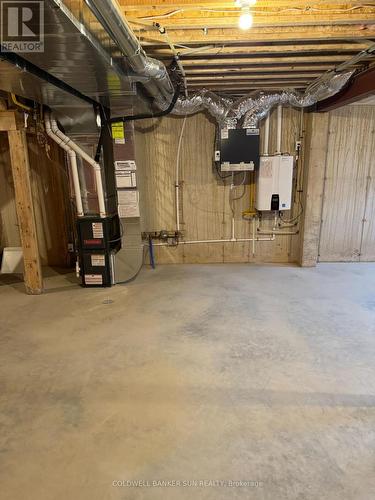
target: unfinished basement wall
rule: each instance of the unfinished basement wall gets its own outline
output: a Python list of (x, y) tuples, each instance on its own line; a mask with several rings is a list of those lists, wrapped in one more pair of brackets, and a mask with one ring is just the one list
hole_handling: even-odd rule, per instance
[[(68, 251), (68, 242), (71, 241), (72, 222), (70, 210), (69, 185), (63, 152), (54, 144), (48, 142), (47, 148), (40, 144), (35, 133), (28, 133), (27, 136), (32, 188), (39, 246), (42, 264), (51, 266), (64, 267), (70, 266), (70, 255)], [(7, 246), (21, 246), (16, 211), (13, 180), (10, 162), (8, 138), (6, 133), (0, 133), (0, 250)]]
[(319, 262), (346, 261), (354, 262), (365, 261), (375, 261), (375, 106), (363, 105), (351, 105), (329, 112), (327, 150), (324, 179), (319, 251)]
[[(222, 181), (215, 172), (213, 163), (215, 123), (207, 114), (201, 113), (187, 118), (181, 147), (180, 166), (181, 202), (181, 227), (187, 240), (200, 240), (230, 238), (231, 232), (231, 212), (229, 202), (230, 179)], [(183, 118), (166, 117), (136, 123), (136, 151), (140, 197), (142, 231), (175, 230), (175, 175), (178, 144)], [(299, 236), (277, 236), (275, 241), (259, 242), (255, 243), (255, 255), (253, 256), (252, 242), (184, 245), (176, 247), (156, 247), (156, 259), (158, 263), (204, 263), (227, 262), (264, 262), (285, 263), (298, 261)], [(241, 198), (235, 201), (235, 233), (238, 238), (252, 238), (252, 223), (242, 218), (242, 212), (249, 208), (250, 182), (254, 182), (254, 175), (248, 176), (244, 186), (236, 187), (236, 196)], [(284, 107), (283, 116), (283, 140), (282, 151), (294, 154), (296, 142), (300, 133), (300, 111)], [(276, 112), (273, 112), (271, 118), (270, 153), (276, 150)], [(273, 217), (262, 220), (262, 227), (272, 229)], [(295, 189), (294, 197), (295, 201), (294, 214), (299, 209), (298, 194)], [(241, 173), (236, 178), (236, 183), (240, 184), (243, 178)], [(289, 213), (285, 212), (285, 217), (289, 218)]]

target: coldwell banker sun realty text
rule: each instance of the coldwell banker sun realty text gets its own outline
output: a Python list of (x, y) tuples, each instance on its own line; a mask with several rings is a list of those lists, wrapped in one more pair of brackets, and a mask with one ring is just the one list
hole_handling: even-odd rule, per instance
[(30, 52), (44, 52), (44, 1), (32, 1), (0, 0), (1, 26), (1, 52), (17, 52), (21, 53)]

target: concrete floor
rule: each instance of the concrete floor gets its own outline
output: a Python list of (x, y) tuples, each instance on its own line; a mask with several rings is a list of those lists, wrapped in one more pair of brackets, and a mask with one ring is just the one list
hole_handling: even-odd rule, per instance
[[(108, 289), (80, 289), (70, 276), (53, 276), (47, 279), (48, 292), (41, 297), (24, 296), (22, 284), (0, 286), (1, 322), (0, 383), (0, 495), (3, 500), (108, 500), (261, 499), (274, 500), (307, 499), (374, 500), (375, 491), (375, 264), (321, 265), (316, 269), (229, 265), (171, 266), (145, 269), (133, 283)], [(113, 481), (149, 481), (143, 486), (113, 486)], [(153, 481), (192, 481), (178, 486), (153, 486)], [(216, 480), (249, 482), (241, 485), (215, 484)]]

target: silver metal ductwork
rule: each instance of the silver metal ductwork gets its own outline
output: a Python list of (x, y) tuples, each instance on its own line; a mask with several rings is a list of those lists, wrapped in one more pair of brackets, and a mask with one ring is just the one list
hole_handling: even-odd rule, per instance
[(167, 109), (173, 99), (174, 89), (164, 64), (157, 60), (147, 56), (123, 15), (121, 13), (118, 5), (115, 0), (85, 0), (88, 6), (120, 49), (125, 57), (128, 64), (136, 74), (146, 78), (146, 81), (142, 82), (147, 91), (153, 99), (158, 108), (162, 110)]
[[(152, 109), (166, 110), (173, 99), (174, 89), (164, 64), (154, 59), (148, 58), (116, 5), (111, 0), (44, 0), (44, 29), (45, 49), (43, 53), (0, 54), (0, 88), (4, 90), (49, 106), (53, 111), (67, 133), (77, 140), (93, 143), (97, 142), (99, 131), (93, 107), (96, 103), (110, 109), (113, 116), (120, 116), (136, 113), (151, 113)], [(142, 83), (151, 99), (145, 99), (143, 95), (137, 91), (136, 82)], [(63, 86), (56, 85), (54, 80), (60, 82)]]
[(234, 102), (232, 99), (219, 96), (213, 92), (204, 89), (189, 97), (185, 98), (181, 97), (178, 99), (174, 108), (171, 114), (184, 116), (194, 114), (201, 111), (206, 110), (219, 122), (222, 122), (225, 118), (230, 108)]
[(0, 52), (0, 88), (4, 90), (49, 106), (67, 133), (77, 140), (97, 142), (99, 131), (93, 105), (103, 106), (110, 109), (114, 115), (124, 115), (132, 112), (145, 113), (150, 112), (150, 102), (144, 99), (136, 89), (135, 82), (149, 79), (133, 73), (123, 57), (115, 57), (120, 52), (115, 43), (96, 20), (87, 5), (81, 0), (61, 2), (57, 0), (44, 0), (44, 42), (45, 48), (43, 53), (29, 52), (20, 54)]
[(229, 128), (235, 128), (238, 121), (244, 117), (243, 124), (243, 128), (257, 128), (259, 121), (268, 115), (272, 108), (278, 104), (289, 105), (296, 107), (308, 107), (337, 93), (348, 81), (355, 70), (350, 70), (340, 73), (330, 72), (325, 75), (307, 88), (304, 93), (300, 93), (290, 90), (286, 90), (279, 93), (270, 94), (266, 94), (259, 92), (257, 96), (245, 96), (235, 101), (218, 95), (205, 89), (188, 98), (179, 98), (172, 113), (178, 115), (190, 115), (206, 109), (218, 122), (222, 126), (226, 126)]

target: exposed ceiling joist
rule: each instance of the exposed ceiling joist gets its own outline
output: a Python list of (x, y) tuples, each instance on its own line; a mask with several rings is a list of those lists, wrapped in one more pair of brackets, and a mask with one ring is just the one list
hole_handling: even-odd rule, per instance
[(320, 76), (321, 72), (311, 73), (295, 73), (290, 74), (286, 73), (276, 74), (271, 72), (264, 74), (265, 73), (259, 74), (240, 72), (234, 75), (229, 73), (230, 74), (220, 74), (216, 73), (213, 75), (190, 75), (188, 80), (192, 82), (198, 80), (213, 81), (217, 81), (226, 80), (230, 79), (232, 81), (241, 80), (245, 80), (249, 81), (254, 80), (265, 80), (265, 78), (270, 80), (275, 79), (293, 79), (295, 78), (307, 80), (308, 79), (314, 79)]
[[(254, 29), (258, 28), (267, 28), (319, 26), (334, 26), (357, 25), (371, 25), (375, 24), (375, 8), (368, 12), (361, 14), (344, 14), (336, 15), (329, 14), (289, 15), (264, 16), (258, 15), (254, 17)], [(233, 29), (237, 28), (239, 14), (237, 12), (232, 15), (203, 16), (195, 17), (185, 17), (180, 19), (172, 18), (168, 18), (160, 20), (160, 24), (169, 31), (181, 29), (187, 30), (202, 29), (215, 29), (226, 28)], [(144, 25), (144, 29), (153, 32), (155, 31), (152, 21), (148, 27)], [(127, 20), (136, 27), (138, 22), (132, 17)]]
[[(244, 67), (242, 66), (218, 66), (215, 70), (215, 75), (218, 75), (226, 73), (231, 73), (252, 74), (256, 73), (267, 74), (272, 74), (282, 72), (291, 72), (289, 73), (298, 72), (320, 73), (335, 67), (332, 63), (326, 65), (319, 65), (315, 66), (307, 65), (298, 65), (294, 66), (290, 65), (285, 66), (263, 65), (259, 67), (255, 66)], [(185, 67), (185, 73), (190, 77), (196, 74), (203, 75), (212, 75), (212, 69), (208, 68), (198, 68)]]
[[(192, 54), (201, 57), (220, 54), (221, 55), (228, 54), (232, 55), (243, 54), (254, 54), (261, 53), (266, 51), (270, 54), (276, 54), (282, 52), (286, 54), (299, 52), (310, 51), (311, 53), (328, 51), (329, 53), (341, 51), (356, 53), (367, 48), (369, 44), (359, 43), (333, 43), (329, 44), (311, 43), (305, 43), (290, 45), (284, 45), (278, 41), (278, 45), (269, 45), (265, 43), (261, 45), (242, 44), (238, 46), (234, 46), (229, 41), (225, 44), (213, 46), (209, 49), (204, 48), (200, 54), (198, 46)], [(171, 53), (170, 49), (164, 46), (151, 46), (147, 48), (149, 55), (151, 53), (159, 58), (165, 57), (169, 57)], [(187, 58), (190, 52), (181, 50), (179, 52), (181, 56)]]
[[(232, 0), (179, 0), (175, 2), (168, 0), (131, 0), (126, 2), (121, 1), (121, 5), (126, 5), (127, 10), (139, 10), (147, 8), (162, 9), (181, 9), (189, 7), (198, 8), (229, 8), (233, 7), (234, 1)], [(327, 4), (335, 6), (344, 4), (343, 0), (329, 0), (329, 3), (325, 0), (293, 0), (293, 6), (297, 6), (301, 7), (314, 5), (319, 6), (324, 6)], [(275, 8), (275, 6), (280, 7), (290, 7), (291, 3), (290, 0), (258, 0), (257, 6)], [(360, 5), (364, 3), (363, 0), (352, 0), (348, 2), (352, 5)]]
[[(337, 65), (349, 60), (356, 54), (370, 46), (375, 39), (375, 1), (327, 0), (259, 0), (251, 9), (253, 16), (253, 27), (245, 32), (238, 29), (238, 19), (241, 11), (234, 1), (206, 0), (201, 1), (187, 0), (119, 0), (122, 11), (149, 55), (162, 60), (168, 67), (177, 53), (190, 90), (203, 85), (209, 88), (238, 89), (269, 86), (282, 88), (288, 85), (295, 88), (305, 87), (311, 81)], [(352, 68), (363, 69), (369, 66), (371, 59), (370, 55)]]
[(322, 56), (284, 57), (262, 58), (238, 58), (224, 59), (218, 58), (206, 60), (206, 59), (183, 61), (184, 68), (200, 66), (213, 69), (212, 68), (218, 65), (225, 65), (225, 64), (242, 66), (248, 64), (263, 65), (273, 63), (276, 65), (283, 63), (294, 64), (300, 62), (304, 64), (315, 63), (325, 63), (338, 64), (348, 59), (350, 57), (338, 55), (340, 56)]

